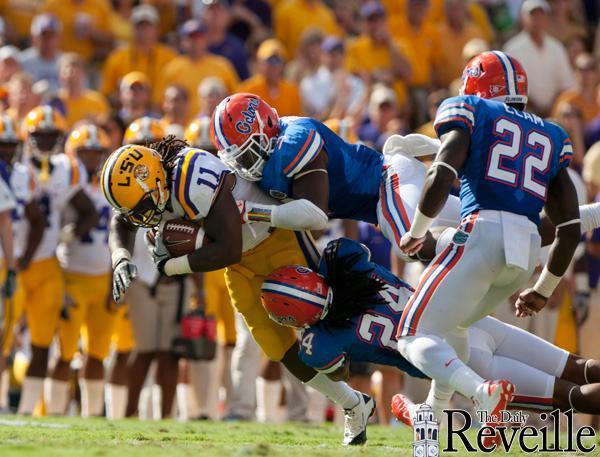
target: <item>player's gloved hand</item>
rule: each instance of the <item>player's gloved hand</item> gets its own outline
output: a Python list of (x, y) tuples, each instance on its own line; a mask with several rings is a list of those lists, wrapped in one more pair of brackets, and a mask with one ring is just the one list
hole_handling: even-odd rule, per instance
[(71, 242), (75, 239), (75, 225), (76, 224), (72, 223), (64, 226), (60, 232), (59, 238), (59, 242), (62, 243), (67, 244)]
[(15, 270), (7, 270), (6, 277), (3, 285), (1, 290), (2, 294), (2, 297), (6, 299), (10, 299), (14, 294), (16, 290), (17, 285), (16, 284), (16, 276), (17, 274)]
[(576, 322), (577, 326), (582, 326), (587, 320), (589, 316), (590, 292), (576, 292), (572, 307), (572, 312)]
[(113, 271), (113, 298), (117, 303), (121, 302), (133, 279), (137, 278), (137, 267), (127, 259), (123, 258), (119, 262), (115, 267)]
[(400, 244), (400, 248), (405, 255), (411, 256), (416, 255), (420, 251), (423, 246), (424, 242), (426, 238), (425, 236), (420, 238), (413, 238), (409, 231), (403, 235)]
[(170, 255), (162, 239), (162, 229), (160, 229), (151, 234), (153, 232), (148, 232), (144, 238), (145, 244), (155, 264), (158, 264), (169, 259)]
[(533, 316), (534, 315), (546, 306), (548, 299), (531, 288), (529, 288), (520, 293), (515, 304), (515, 313), (517, 317)]

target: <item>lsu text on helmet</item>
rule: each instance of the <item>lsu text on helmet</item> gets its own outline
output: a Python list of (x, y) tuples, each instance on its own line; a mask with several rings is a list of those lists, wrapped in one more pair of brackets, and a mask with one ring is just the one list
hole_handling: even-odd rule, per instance
[(129, 144), (123, 146), (112, 153), (106, 161), (101, 172), (101, 185), (103, 193), (110, 205), (132, 224), (141, 227), (154, 227), (159, 224), (168, 201), (169, 195), (165, 170), (158, 152), (150, 148), (142, 146)]

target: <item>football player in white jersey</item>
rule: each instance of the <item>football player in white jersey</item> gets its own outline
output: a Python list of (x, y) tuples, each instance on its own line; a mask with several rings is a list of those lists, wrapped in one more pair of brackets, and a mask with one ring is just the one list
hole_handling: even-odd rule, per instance
[(218, 159), (208, 152), (188, 147), (186, 143), (170, 136), (149, 148), (127, 145), (114, 152), (105, 163), (101, 179), (102, 189), (109, 202), (119, 213), (111, 222), (110, 242), (113, 264), (113, 291), (118, 301), (136, 275), (135, 265), (131, 261), (132, 244), (137, 227), (158, 227), (166, 210), (173, 216), (202, 222), (205, 232), (212, 241), (189, 255), (169, 258), (159, 233), (155, 238), (154, 258), (160, 271), (168, 276), (186, 274), (196, 271), (210, 271), (226, 267), (226, 281), (233, 304), (244, 317), (255, 339), (269, 358), (282, 362), (296, 377), (333, 400), (345, 410), (345, 424), (344, 445), (365, 444), (367, 419), (374, 412), (375, 402), (367, 395), (353, 390), (343, 382), (335, 382), (305, 365), (299, 359), (295, 330), (280, 325), (269, 319), (260, 301), (260, 288), (265, 277), (273, 270), (290, 262), (302, 265), (315, 265), (318, 255), (314, 246), (308, 243), (304, 233), (273, 229), (264, 224), (242, 223), (236, 200), (260, 201), (265, 204), (275, 204), (273, 200), (265, 195), (252, 183), (237, 178)]
[[(111, 277), (110, 258), (108, 247), (108, 225), (111, 214), (111, 210), (98, 185), (101, 167), (109, 152), (109, 141), (106, 133), (94, 124), (85, 123), (75, 127), (71, 132), (65, 144), (65, 153), (72, 159), (78, 159), (86, 169), (87, 181), (81, 185), (94, 204), (99, 215), (98, 224), (88, 233), (67, 243), (58, 244), (57, 256), (64, 272), (66, 301), (59, 326), (60, 356), (52, 372), (51, 378), (56, 381), (68, 381), (70, 373), (70, 363), (77, 350), (81, 334), (82, 344), (85, 357), (84, 366), (80, 373), (79, 385), (81, 393), (81, 413), (83, 417), (102, 415), (104, 378), (103, 360), (108, 356), (116, 315), (110, 292)], [(66, 403), (56, 405), (57, 409), (65, 410), (68, 397), (58, 398)], [(64, 216), (68, 224), (74, 217), (68, 210)]]
[[(28, 113), (22, 124), (22, 133), (24, 137), (24, 164), (33, 175), (36, 185), (36, 196), (44, 213), (46, 222), (42, 239), (34, 255), (21, 261), (21, 283), (25, 292), (25, 309), (32, 347), (32, 358), (28, 367), (19, 406), (19, 414), (32, 414), (43, 390), (48, 414), (62, 414), (62, 410), (56, 408), (54, 402), (62, 403), (61, 399), (68, 394), (68, 383), (59, 384), (48, 381), (44, 387), (48, 361), (48, 350), (57, 329), (64, 298), (64, 285), (62, 271), (56, 256), (56, 248), (61, 240), (67, 242), (86, 234), (98, 223), (98, 216), (93, 203), (81, 187), (86, 172), (76, 160), (68, 157), (63, 152), (63, 139), (66, 129), (66, 122), (60, 113), (49, 106), (38, 106)], [(61, 227), (61, 214), (69, 205), (76, 212), (75, 223)]]
[[(12, 213), (13, 253), (16, 270), (29, 263), (42, 238), (45, 224), (44, 215), (37, 201), (34, 197), (35, 187), (33, 176), (25, 166), (17, 161), (17, 152), (21, 143), (17, 127), (13, 119), (8, 116), (1, 116), (0, 121), (0, 167), (5, 181), (9, 186), (16, 205)], [(14, 331), (17, 323), (24, 310), (25, 302), (25, 295), (24, 290), (20, 283), (20, 275), (13, 274), (15, 291), (11, 298), (4, 300), (2, 325), (3, 329), (2, 340), (0, 347), (0, 410), (8, 408), (9, 372), (6, 368), (5, 360), (11, 350), (14, 338)], [(11, 263), (8, 254), (0, 275), (8, 279), (11, 275), (9, 272)]]

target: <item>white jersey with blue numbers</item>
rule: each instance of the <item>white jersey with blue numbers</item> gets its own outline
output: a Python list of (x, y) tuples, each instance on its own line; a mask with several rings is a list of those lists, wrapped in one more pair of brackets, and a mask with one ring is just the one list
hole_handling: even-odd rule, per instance
[(25, 207), (33, 200), (35, 193), (35, 186), (34, 177), (24, 165), (20, 163), (16, 163), (9, 167), (0, 160), (0, 172), (4, 180), (8, 185), (15, 201), (15, 206), (12, 211), (13, 241), (13, 253), (15, 258), (21, 257), (24, 252), (27, 239), (28, 229), (28, 225), (25, 219)]
[[(109, 223), (112, 213), (111, 208), (98, 185), (93, 183), (87, 183), (84, 187), (85, 192), (93, 203), (99, 216), (99, 220), (96, 226), (88, 233), (67, 244), (59, 244), (57, 251), (57, 256), (64, 271), (88, 275), (103, 275), (111, 272), (111, 263), (108, 245), (108, 237)], [(64, 214), (64, 222), (75, 222), (75, 214)], [(66, 213), (70, 212), (68, 207)]]
[(327, 169), (329, 181), (329, 209), (331, 218), (354, 219), (377, 224), (377, 215), (376, 211), (382, 181), (383, 155), (363, 145), (347, 143), (322, 123), (314, 119), (301, 117), (281, 117), (280, 122), (280, 133), (273, 152), (266, 162), (259, 185), (269, 195), (279, 200), (294, 198), (292, 187), (294, 179), (301, 175), (306, 166), (315, 159), (323, 148), (327, 154)]
[(42, 239), (33, 257), (33, 261), (43, 260), (55, 256), (59, 241), (60, 233), (62, 226), (61, 216), (71, 199), (82, 187), (82, 182), (86, 182), (87, 174), (80, 162), (61, 153), (50, 156), (50, 171), (47, 177), (42, 174), (39, 168), (30, 163), (26, 164), (33, 174), (36, 182), (36, 196), (46, 219), (46, 225)]
[(463, 217), (479, 210), (499, 210), (525, 216), (533, 222), (539, 225), (539, 214), (546, 202), (548, 185), (561, 169), (568, 167), (573, 153), (572, 143), (567, 133), (559, 126), (532, 114), (518, 110), (498, 101), (487, 100), (474, 96), (460, 96), (445, 100), (438, 109), (434, 123), (438, 138), (453, 129), (463, 129), (471, 137), (468, 157), (459, 175), (461, 182), (460, 197)]
[[(208, 214), (226, 178), (231, 172), (227, 166), (218, 158), (208, 152), (194, 148), (184, 148), (179, 153), (173, 173), (171, 196), (171, 205), (173, 209), (173, 216), (184, 218), (195, 221), (202, 221)], [(235, 201), (250, 201), (268, 205), (278, 204), (278, 202), (264, 194), (255, 184), (236, 177), (236, 182), (232, 192)], [(269, 225), (258, 222), (254, 223), (246, 223), (242, 225), (242, 235), (243, 253), (255, 247), (267, 238), (271, 234)]]

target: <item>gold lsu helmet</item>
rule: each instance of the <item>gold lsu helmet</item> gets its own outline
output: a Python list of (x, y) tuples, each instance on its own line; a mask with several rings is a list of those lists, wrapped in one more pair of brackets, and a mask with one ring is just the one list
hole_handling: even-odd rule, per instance
[(104, 130), (93, 124), (89, 123), (85, 123), (75, 127), (69, 135), (65, 144), (65, 153), (71, 157), (77, 157), (77, 152), (82, 149), (89, 150), (94, 150), (102, 152), (108, 150), (110, 146), (110, 142), (108, 136)]
[(127, 144), (116, 150), (109, 156), (103, 167), (100, 180), (103, 193), (110, 205), (132, 224), (141, 227), (154, 227), (159, 224), (168, 201), (169, 195), (165, 170), (162, 164), (162, 159), (158, 152), (148, 147), (131, 144)]
[(184, 137), (187, 143), (192, 147), (202, 149), (212, 153), (216, 155), (216, 148), (212, 143), (210, 134), (211, 118), (207, 116), (203, 116), (193, 120), (186, 129)]
[(34, 108), (26, 115), (22, 123), (22, 136), (34, 155), (47, 155), (61, 152), (63, 136), (67, 130), (67, 125), (65, 119), (59, 111), (48, 105), (42, 105)]
[(146, 145), (159, 140), (165, 136), (165, 132), (159, 120), (148, 116), (144, 116), (133, 121), (128, 127), (124, 135), (123, 144), (135, 144)]

